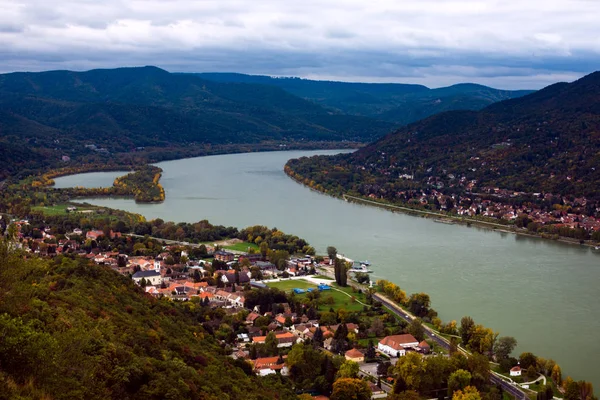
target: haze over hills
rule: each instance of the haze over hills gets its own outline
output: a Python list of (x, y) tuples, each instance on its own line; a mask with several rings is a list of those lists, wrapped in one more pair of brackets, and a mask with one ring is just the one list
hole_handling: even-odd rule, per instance
[(362, 83), (323, 81), (295, 78), (277, 78), (266, 76), (231, 73), (202, 73), (197, 75), (205, 79), (220, 82), (231, 82), (260, 84), (279, 87), (295, 95), (312, 101), (328, 108), (347, 114), (365, 116), (381, 119), (404, 125), (444, 111), (457, 110), (478, 110), (498, 101), (519, 97), (533, 92), (528, 90), (519, 90), (513, 91), (496, 89), (477, 84), (465, 83), (442, 88), (432, 89), (422, 85), (387, 83)]
[[(453, 111), (439, 114), (405, 127), (352, 154), (299, 160), (290, 163), (293, 170), (327, 187), (348, 190), (358, 190), (368, 185), (378, 188), (408, 186), (425, 188), (430, 186), (429, 182), (443, 183), (447, 186), (454, 180), (463, 177), (468, 181), (477, 180), (477, 187), (488, 186), (528, 192), (548, 192), (600, 199), (600, 72), (596, 72), (572, 83), (559, 83), (523, 97), (496, 103), (480, 111)], [(414, 175), (414, 180), (406, 181), (400, 175)]]
[(7, 156), (5, 164), (19, 166), (48, 157), (57, 159), (63, 154), (71, 156), (80, 154), (86, 144), (94, 144), (111, 152), (122, 152), (141, 147), (155, 147), (259, 143), (267, 141), (295, 142), (318, 141), (370, 141), (390, 131), (394, 124), (367, 118), (333, 113), (314, 103), (300, 98), (278, 88), (261, 85), (220, 83), (205, 80), (193, 75), (172, 74), (155, 67), (143, 67), (81, 72), (55, 71), (36, 73), (13, 73), (0, 75), (0, 147)]

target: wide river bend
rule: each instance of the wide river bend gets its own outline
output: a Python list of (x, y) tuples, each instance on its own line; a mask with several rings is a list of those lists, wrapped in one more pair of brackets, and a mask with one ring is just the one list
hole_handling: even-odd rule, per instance
[[(212, 156), (157, 163), (164, 171), (161, 182), (166, 191), (166, 201), (161, 204), (135, 204), (134, 200), (101, 198), (85, 200), (91, 203), (142, 214), (148, 218), (193, 222), (206, 218), (213, 223), (241, 227), (258, 224), (277, 228), (304, 238), (322, 253), (330, 244), (350, 258), (371, 261), (374, 265), (373, 279), (386, 278), (398, 284), (409, 293), (420, 291), (430, 294), (433, 306), (445, 322), (469, 314), (475, 321), (500, 332), (500, 336), (514, 336), (519, 343), (516, 355), (525, 350), (546, 358), (553, 358), (576, 380), (585, 379), (600, 387), (600, 342), (597, 338), (600, 331), (600, 309), (598, 305), (600, 276), (600, 252), (590, 248), (497, 232), (479, 228), (436, 223), (432, 220), (346, 202), (312, 191), (288, 178), (282, 169), (288, 159), (319, 154), (333, 154), (341, 151), (286, 151)], [(105, 186), (122, 173), (108, 172), (74, 175), (55, 179), (57, 187), (84, 186)]]

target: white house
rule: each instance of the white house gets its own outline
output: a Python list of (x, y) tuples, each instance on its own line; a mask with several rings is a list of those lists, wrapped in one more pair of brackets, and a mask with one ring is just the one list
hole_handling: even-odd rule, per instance
[(143, 278), (150, 285), (155, 286), (161, 284), (163, 280), (160, 273), (153, 270), (146, 271), (139, 271), (134, 274), (132, 278), (138, 285), (140, 282)]
[(379, 351), (393, 357), (397, 357), (404, 356), (407, 348), (413, 348), (418, 347), (419, 343), (412, 335), (408, 334), (398, 335), (388, 336), (384, 338), (379, 342), (377, 347)]
[(265, 376), (279, 372), (283, 376), (289, 375), (289, 372), (287, 366), (281, 362), (280, 358), (276, 356), (277, 357), (272, 357), (258, 358), (252, 362), (254, 365), (254, 370), (261, 376)]
[(522, 372), (522, 370), (520, 366), (516, 366), (512, 368), (511, 368), (510, 372), (510, 376), (521, 376)]

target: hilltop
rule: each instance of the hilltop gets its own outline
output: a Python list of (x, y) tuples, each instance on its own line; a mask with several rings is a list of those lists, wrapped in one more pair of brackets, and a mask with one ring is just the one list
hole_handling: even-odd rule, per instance
[(361, 83), (313, 80), (296, 78), (278, 78), (266, 76), (231, 73), (202, 73), (197, 75), (205, 79), (217, 82), (231, 82), (260, 84), (281, 88), (292, 94), (314, 102), (335, 111), (346, 114), (376, 118), (404, 125), (444, 111), (457, 110), (479, 110), (495, 102), (519, 97), (533, 92), (528, 90), (500, 90), (481, 85), (466, 83), (434, 89), (421, 85), (388, 83)]
[[(58, 160), (64, 155), (71, 157), (94, 156), (100, 148), (103, 155), (136, 151), (145, 148), (163, 149), (172, 146), (184, 149), (209, 146), (272, 143), (338, 142), (343, 141), (363, 142), (373, 140), (390, 131), (394, 124), (366, 118), (333, 113), (314, 103), (293, 95), (279, 88), (261, 85), (212, 82), (193, 75), (172, 74), (156, 67), (144, 67), (85, 71), (52, 71), (36, 73), (13, 73), (0, 75), (0, 148), (3, 154), (9, 154), (0, 172), (0, 177), (20, 170), (33, 164), (43, 166), (45, 160)], [(83, 145), (95, 145), (90, 150)]]

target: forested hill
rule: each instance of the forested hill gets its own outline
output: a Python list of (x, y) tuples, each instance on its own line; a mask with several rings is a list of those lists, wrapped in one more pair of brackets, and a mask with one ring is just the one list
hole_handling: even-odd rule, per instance
[(296, 399), (291, 387), (275, 376), (260, 378), (253, 375), (250, 364), (225, 356), (220, 343), (202, 326), (207, 320), (211, 328), (218, 329), (220, 323), (228, 326), (239, 325), (239, 321), (218, 309), (211, 309), (194, 302), (183, 303), (152, 298), (130, 280), (105, 267), (98, 266), (83, 258), (57, 257), (53, 259), (26, 258), (17, 251), (10, 251), (5, 242), (0, 241), (0, 399), (107, 400), (150, 399)]
[(197, 75), (205, 79), (217, 82), (240, 82), (267, 85), (282, 88), (290, 93), (343, 113), (377, 118), (405, 125), (441, 112), (453, 110), (479, 110), (495, 102), (519, 97), (532, 92), (527, 90), (508, 91), (496, 89), (480, 85), (467, 83), (434, 89), (422, 85), (383, 83), (384, 84), (319, 81), (296, 78), (276, 78), (265, 76), (230, 73), (202, 73)]
[(381, 186), (400, 183), (403, 179), (401, 175), (415, 175), (409, 185), (426, 187), (433, 183), (457, 186), (459, 178), (465, 177), (464, 181), (477, 180), (477, 187), (488, 186), (528, 192), (549, 192), (567, 195), (583, 195), (596, 199), (600, 199), (600, 72), (596, 72), (572, 83), (558, 83), (524, 97), (500, 102), (478, 112), (468, 111), (456, 111), (443, 113), (407, 126), (352, 154), (327, 159), (319, 158), (297, 162), (293, 166), (295, 171), (325, 185), (340, 185), (347, 189), (357, 189), (366, 184)]
[(93, 144), (110, 152), (121, 152), (143, 147), (153, 147), (260, 143), (268, 141), (300, 142), (315, 141), (370, 141), (387, 133), (393, 128), (393, 124), (367, 118), (333, 113), (316, 104), (272, 86), (214, 82), (192, 75), (172, 74), (155, 67), (141, 67), (81, 72), (55, 71), (36, 73), (13, 73), (0, 75), (0, 148), (3, 154), (11, 154), (0, 171), (8, 165), (23, 166), (27, 163), (49, 157), (60, 158), (61, 154), (72, 156), (80, 153), (85, 144)]

